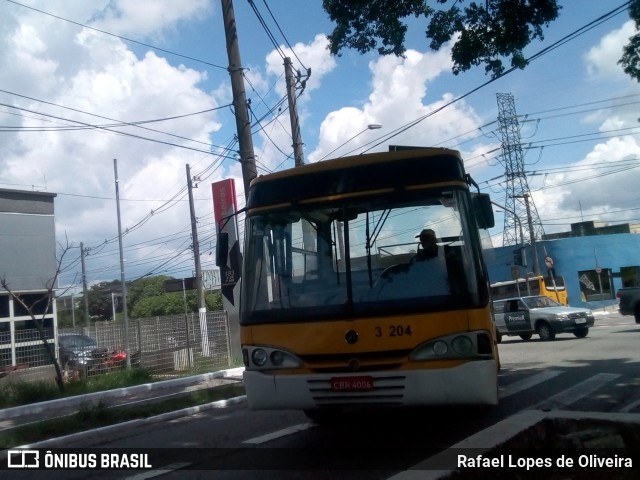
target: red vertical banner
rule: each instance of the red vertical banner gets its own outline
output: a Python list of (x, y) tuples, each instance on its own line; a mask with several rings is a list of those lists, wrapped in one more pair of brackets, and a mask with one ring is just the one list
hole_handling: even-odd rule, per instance
[(221, 234), (226, 234), (228, 241), (228, 249), (226, 257), (226, 264), (220, 265), (221, 289), (222, 295), (234, 306), (233, 290), (241, 276), (241, 270), (242, 260), (240, 248), (236, 214), (237, 208), (235, 185), (233, 178), (212, 183), (214, 215), (218, 233), (218, 242), (220, 242)]

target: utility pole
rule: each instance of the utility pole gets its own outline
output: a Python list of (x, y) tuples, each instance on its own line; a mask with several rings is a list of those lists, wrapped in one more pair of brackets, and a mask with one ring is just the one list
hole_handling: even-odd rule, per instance
[(529, 193), (527, 193), (518, 196), (514, 196), (514, 198), (523, 198), (525, 202), (526, 209), (527, 215), (527, 221), (529, 228), (530, 240), (532, 249), (533, 261), (533, 269), (535, 276), (540, 275), (539, 260), (537, 251), (535, 234), (532, 215), (529, 200)]
[(122, 240), (121, 219), (119, 195), (119, 183), (117, 165), (117, 160), (113, 159), (114, 165), (115, 185), (116, 195), (117, 215), (118, 233), (120, 260), (123, 305), (124, 325), (124, 336), (126, 359), (126, 367), (131, 369), (131, 364), (129, 342), (129, 329), (127, 307), (127, 293), (125, 275), (123, 249)]
[(239, 151), (243, 177), (245, 198), (248, 194), (251, 180), (257, 176), (254, 149), (253, 145), (244, 83), (240, 55), (235, 17), (232, 0), (221, 0), (222, 12), (223, 16), (229, 65), (228, 70), (230, 74), (239, 146)]
[(291, 59), (287, 56), (284, 60), (285, 70), (285, 76), (287, 92), (291, 126), (295, 164), (296, 167), (300, 166), (304, 164), (303, 145), (301, 137), (298, 113), (297, 114), (296, 96), (295, 92), (296, 84), (295, 78), (293, 74), (293, 69)]
[(88, 290), (86, 277), (85, 258), (85, 250), (82, 241), (80, 244), (81, 262), (82, 273), (83, 291), (84, 308), (87, 326), (91, 325), (90, 324), (89, 305)]
[(192, 187), (192, 181), (189, 164), (186, 164), (186, 170), (189, 202), (190, 210), (191, 228), (192, 232), (193, 252), (195, 263), (195, 269), (196, 285), (199, 309), (206, 309), (205, 299), (202, 278), (198, 236), (197, 231), (197, 224), (194, 205)]

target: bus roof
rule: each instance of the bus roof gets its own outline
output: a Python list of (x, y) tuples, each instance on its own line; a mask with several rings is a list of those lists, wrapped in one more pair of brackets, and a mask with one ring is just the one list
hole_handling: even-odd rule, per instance
[(543, 277), (539, 276), (535, 276), (531, 277), (523, 278), (522, 277), (513, 280), (501, 281), (493, 283), (490, 284), (491, 287), (497, 287), (505, 285), (509, 285), (517, 283), (523, 283), (527, 281), (528, 280), (538, 280)]
[(247, 209), (264, 206), (290, 203), (292, 199), (301, 200), (342, 194), (357, 191), (372, 191), (378, 189), (405, 190), (407, 186), (443, 182), (466, 182), (464, 166), (458, 151), (442, 148), (418, 148), (397, 151), (374, 153), (340, 158), (304, 165), (279, 172), (258, 177), (252, 181), (247, 201)]

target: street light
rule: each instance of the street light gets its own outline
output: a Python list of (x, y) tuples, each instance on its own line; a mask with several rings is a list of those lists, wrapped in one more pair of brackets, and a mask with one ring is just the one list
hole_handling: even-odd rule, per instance
[(378, 124), (368, 124), (367, 127), (350, 138), (334, 149), (319, 160), (319, 161), (323, 160), (335, 152), (354, 139), (368, 130), (373, 130), (382, 128), (382, 125)]

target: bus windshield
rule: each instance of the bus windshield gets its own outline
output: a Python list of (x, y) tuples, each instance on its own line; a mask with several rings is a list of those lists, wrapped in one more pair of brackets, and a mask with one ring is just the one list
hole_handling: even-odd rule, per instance
[[(302, 321), (373, 316), (386, 314), (474, 307), (486, 302), (486, 291), (482, 285), (482, 270), (472, 228), (466, 220), (471, 217), (468, 192), (462, 188), (434, 189), (422, 188), (399, 196), (393, 192), (364, 195), (355, 200), (347, 196), (340, 198), (324, 198), (287, 208), (263, 209), (247, 217), (245, 267), (253, 272), (242, 284), (241, 308), (243, 324)], [(422, 246), (425, 231), (431, 236), (435, 246)]]

